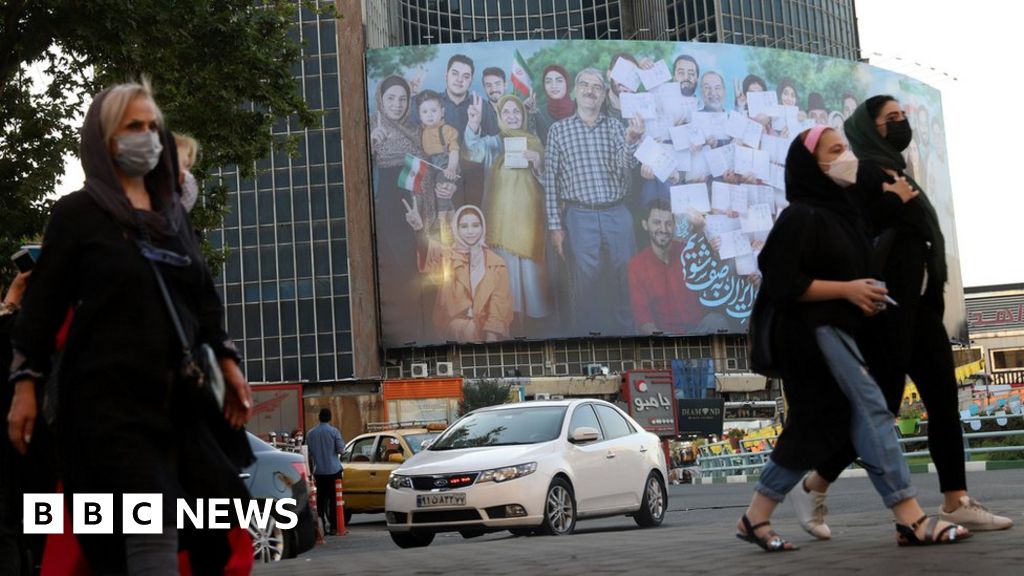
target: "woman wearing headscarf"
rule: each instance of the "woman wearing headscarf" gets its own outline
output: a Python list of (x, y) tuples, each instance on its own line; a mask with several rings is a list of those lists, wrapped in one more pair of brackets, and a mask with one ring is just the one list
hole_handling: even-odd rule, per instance
[(415, 254), (416, 236), (403, 222), (403, 202), (411, 202), (414, 197), (426, 226), (430, 229), (435, 219), (434, 170), (428, 170), (419, 190), (415, 192), (403, 188), (399, 182), (408, 155), (424, 159), (419, 130), (409, 120), (412, 101), (409, 84), (401, 77), (393, 75), (381, 80), (376, 93), (376, 110), (370, 117), (371, 141), (373, 164), (376, 170), (375, 203), (376, 235), (381, 305), (381, 325), (383, 334), (397, 343), (432, 340), (426, 329), (429, 323), (425, 318), (429, 308), (417, 267)]
[(414, 203), (407, 206), (406, 219), (411, 229), (416, 232), (418, 239), (417, 254), (422, 272), (437, 279), (438, 293), (434, 311), (434, 324), (442, 339), (459, 342), (480, 342), (507, 339), (513, 315), (508, 273), (504, 260), (485, 244), (486, 226), (482, 211), (474, 205), (463, 205), (451, 220), (453, 244), (447, 247), (427, 235)]
[[(238, 366), (239, 357), (222, 326), (223, 308), (175, 189), (178, 168), (172, 152), (175, 146), (147, 85), (121, 84), (103, 91), (93, 100), (82, 127), (80, 154), (86, 179), (84, 189), (61, 198), (53, 207), (43, 243), (12, 338), (14, 353), (10, 379), (16, 390), (8, 420), (10, 439), (21, 453), (32, 439), (32, 423), (39, 408), (35, 387), (47, 378), (56, 335), (72, 306), (74, 312), (63, 350), (58, 378), (57, 436), (61, 476), (67, 494), (114, 494), (112, 517), (121, 518), (122, 494), (139, 493), (164, 495), (163, 531), (158, 534), (77, 535), (91, 568), (99, 573), (177, 574), (178, 535), (174, 523), (175, 498), (249, 498), (237, 472), (253, 458), (242, 426), (251, 412), (251, 391)], [(205, 343), (214, 348), (227, 388), (223, 413), (182, 374), (184, 354), (152, 265), (164, 278), (168, 295), (175, 304), (186, 340), (195, 347)], [(201, 538), (187, 539), (194, 573), (221, 572), (230, 552), (225, 532), (205, 530)]]
[(894, 515), (900, 545), (950, 543), (964, 539), (970, 533), (958, 526), (926, 517), (917, 501), (895, 431), (881, 391), (866, 370), (857, 342), (867, 316), (877, 314), (886, 292), (869, 278), (869, 239), (858, 208), (846, 189), (856, 180), (856, 161), (837, 133), (824, 125), (800, 133), (790, 147), (786, 162), (786, 194), (790, 205), (781, 213), (758, 259), (764, 281), (755, 307), (773, 306), (772, 349), (785, 384), (789, 407), (786, 425), (760, 476), (750, 505), (737, 525), (738, 537), (772, 552), (796, 549), (771, 529), (770, 518), (775, 508), (806, 474), (852, 440), (862, 458), (873, 485)]
[(535, 92), (527, 101), (528, 107), (535, 116), (536, 131), (542, 143), (546, 145), (548, 131), (554, 123), (569, 117), (575, 113), (575, 103), (572, 99), (573, 82), (572, 77), (565, 68), (559, 65), (553, 64), (545, 68), (541, 77), (542, 79), (545, 98), (545, 105), (541, 107), (535, 107)]
[[(845, 122), (846, 137), (862, 165), (857, 175), (860, 200), (866, 210), (872, 234), (876, 236), (875, 265), (898, 307), (893, 307), (873, 324), (876, 345), (867, 349), (869, 362), (893, 414), (899, 411), (907, 374), (915, 382), (928, 413), (928, 443), (944, 499), (940, 517), (978, 531), (1011, 528), (1013, 520), (991, 513), (967, 494), (964, 452), (952, 351), (943, 321), (946, 275), (945, 242), (934, 206), (921, 186), (909, 175), (903, 154), (912, 140), (912, 130), (899, 102), (889, 95), (880, 95), (863, 102)], [(836, 456), (807, 479), (823, 511), (824, 493), (856, 456), (851, 450)], [(822, 512), (813, 521), (824, 523)]]
[[(551, 299), (545, 261), (545, 229), (544, 196), (539, 180), (543, 169), (543, 148), (539, 138), (524, 128), (526, 108), (515, 95), (506, 95), (499, 100), (497, 107), (500, 132), (497, 136), (479, 136), (479, 109), (474, 106), (470, 108), (465, 138), (466, 146), (471, 158), (480, 158), (488, 170), (487, 189), (483, 210), (488, 224), (486, 238), (488, 246), (495, 250), (506, 262), (510, 278), (514, 311), (522, 321), (526, 318), (538, 319), (547, 317), (551, 312)], [(510, 137), (525, 143), (525, 151), (520, 151), (514, 165), (504, 147)]]

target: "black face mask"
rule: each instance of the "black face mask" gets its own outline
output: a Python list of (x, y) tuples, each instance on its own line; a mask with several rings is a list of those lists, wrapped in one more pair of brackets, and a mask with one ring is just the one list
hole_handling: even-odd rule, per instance
[(908, 147), (913, 137), (913, 133), (910, 125), (907, 119), (896, 121), (890, 121), (886, 123), (887, 133), (885, 140), (897, 150), (901, 152)]

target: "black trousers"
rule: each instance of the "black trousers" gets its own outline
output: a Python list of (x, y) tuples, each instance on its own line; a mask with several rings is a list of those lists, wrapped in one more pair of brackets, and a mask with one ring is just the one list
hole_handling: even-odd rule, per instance
[(318, 514), (321, 518), (325, 518), (330, 527), (326, 529), (332, 532), (337, 531), (337, 518), (336, 497), (335, 480), (343, 477), (340, 470), (338, 473), (331, 475), (324, 475), (314, 474), (314, 478), (317, 490), (317, 510)]
[[(906, 375), (910, 376), (917, 388), (928, 414), (928, 435), (929, 449), (939, 477), (940, 492), (966, 490), (963, 437), (960, 419), (954, 361), (949, 339), (942, 321), (941, 311), (923, 301), (910, 309), (890, 308), (879, 321), (884, 334), (875, 333), (876, 337), (864, 343), (869, 366), (884, 394), (888, 407), (894, 414), (898, 413), (902, 400)], [(819, 467), (817, 472), (828, 481), (834, 482), (842, 471), (857, 457), (851, 445)]]

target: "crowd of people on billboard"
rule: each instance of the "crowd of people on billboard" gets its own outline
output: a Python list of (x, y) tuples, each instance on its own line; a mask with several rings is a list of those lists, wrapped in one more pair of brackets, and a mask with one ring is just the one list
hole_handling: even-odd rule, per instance
[[(838, 97), (803, 91), (794, 79), (745, 73), (730, 77), (737, 66), (688, 54), (688, 44), (679, 43), (671, 56), (645, 54), (644, 46), (612, 54), (596, 53), (590, 63), (570, 69), (560, 64), (533, 67), (513, 44), (473, 48), (453, 46), (433, 60), (444, 77), (425, 77), (424, 68), (407, 67), (371, 80), (370, 132), (375, 181), (375, 208), (383, 338), (391, 346), (579, 336), (743, 333), (761, 279), (756, 259), (778, 214), (786, 207), (784, 164), (789, 145), (799, 132), (820, 124), (839, 130), (858, 104), (857, 79), (849, 78), (850, 91)], [(943, 164), (934, 177), (945, 179), (940, 117), (919, 106), (914, 112), (918, 144), (907, 152), (912, 169), (924, 169), (923, 150)]]

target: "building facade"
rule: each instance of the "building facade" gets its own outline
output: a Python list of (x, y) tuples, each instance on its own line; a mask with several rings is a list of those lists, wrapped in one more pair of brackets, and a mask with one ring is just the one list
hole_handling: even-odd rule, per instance
[(298, 154), (277, 150), (256, 164), (257, 178), (242, 178), (236, 167), (225, 167), (219, 174), (228, 189), (229, 210), (221, 228), (210, 232), (211, 243), (229, 253), (218, 282), (226, 304), (227, 326), (243, 352), (246, 372), (253, 384), (302, 383), (305, 399), (379, 394), (385, 378), (407, 378), (426, 367), (427, 375), (448, 374), (470, 378), (573, 378), (643, 369), (669, 369), (672, 359), (713, 358), (723, 379), (747, 372), (746, 339), (741, 335), (528, 341), (383, 350), (380, 345), (373, 244), (363, 50), (388, 46), (531, 39), (600, 39), (723, 42), (800, 50), (855, 60), (859, 53), (853, 0), (319, 0), (321, 6), (336, 5), (344, 20), (297, 7), (292, 35), (303, 47), (301, 60), (291, 66), (295, 81), (310, 107), (322, 113), (320, 126), (305, 130), (286, 118), (274, 125), (274, 136), (293, 139)]
[(971, 347), (981, 347), (987, 373), (994, 384), (1024, 385), (1024, 284), (1006, 284), (964, 288)]

